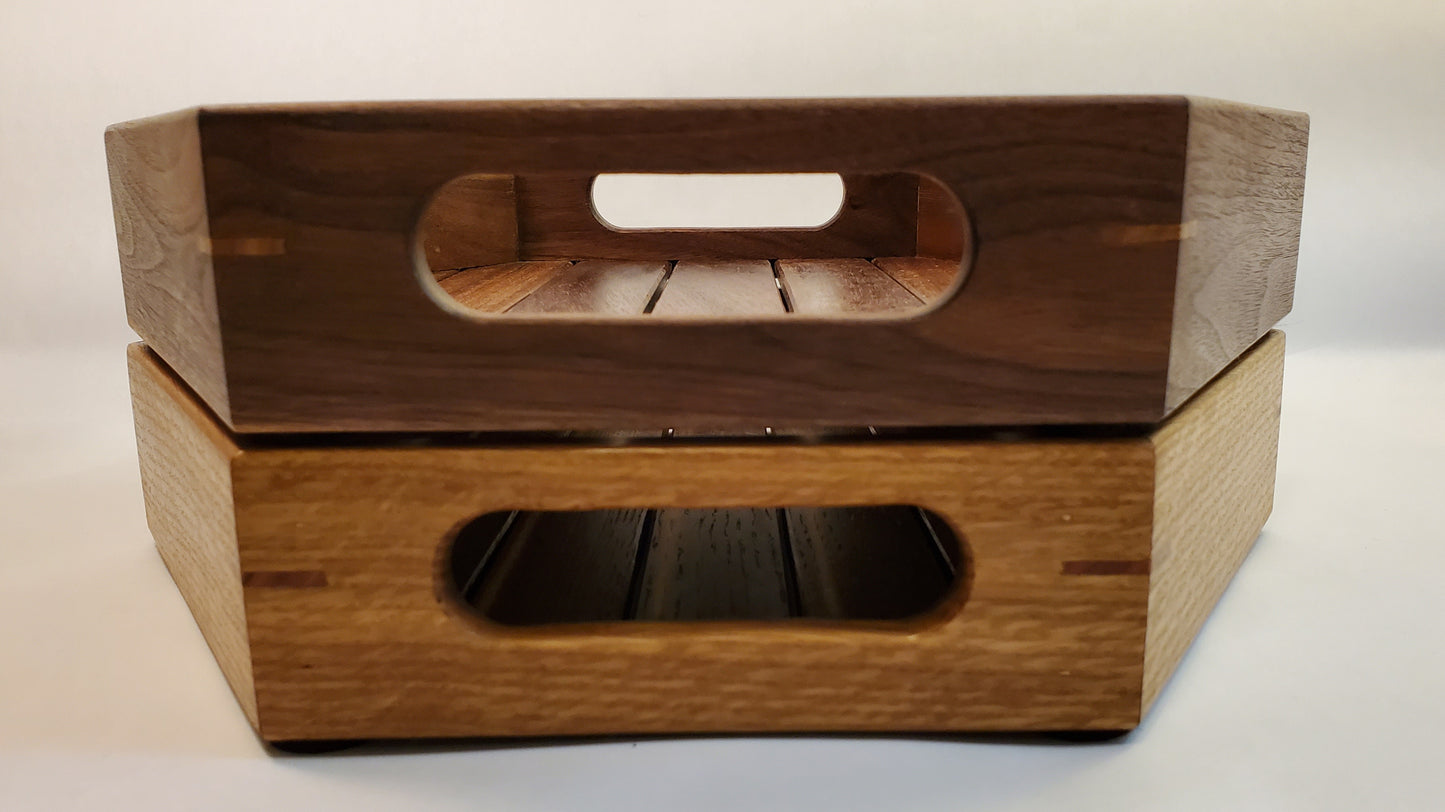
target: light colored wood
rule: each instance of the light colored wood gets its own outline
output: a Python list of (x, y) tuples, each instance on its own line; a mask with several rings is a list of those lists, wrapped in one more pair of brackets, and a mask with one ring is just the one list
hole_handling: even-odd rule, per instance
[[(1153, 484), (1152, 451), (1142, 439), (1100, 442), (907, 442), (798, 445), (764, 443), (633, 446), (254, 448), (232, 464), (241, 573), (309, 573), (297, 583), (254, 581), (244, 588), (262, 736), (272, 739), (681, 731), (1053, 729), (1129, 727), (1138, 716), (1147, 576), (1065, 576), (1065, 560), (1147, 558)], [(899, 626), (756, 624), (600, 624), (583, 633), (502, 630), (487, 625), (439, 591), (437, 565), (446, 536), (463, 520), (494, 510), (537, 510), (730, 507), (814, 504), (924, 504), (966, 533), (977, 571), (970, 595), (954, 594), (939, 615)], [(172, 410), (192, 401), (174, 382), (166, 393)]]
[(1154, 702), (1252, 546), (1271, 511), (1273, 503), (1285, 340), (1283, 334), (1274, 330), (1155, 434), (1156, 480), (1149, 622), (1144, 664), (1143, 709)]
[[(624, 430), (712, 421), (720, 388), (728, 392), (727, 427), (1155, 423), (1165, 416), (1179, 273), (1194, 273), (1188, 256), (1181, 272), (1180, 235), (1228, 233), (1264, 267), (1291, 269), (1298, 206), (1258, 205), (1240, 228), (1217, 229), (1209, 217), (1184, 223), (1187, 167), (1244, 168), (1234, 158), (1191, 158), (1189, 142), (1204, 143), (1208, 117), (1183, 97), (691, 101), (489, 102), (205, 108), (163, 120), (121, 126), (119, 138), (165, 142), (153, 152), (185, 154), (186, 184), (131, 184), (121, 169), (122, 199), (143, 187), (146, 204), (116, 206), (123, 240), (157, 247), (152, 265), (168, 274), (196, 266), (196, 234), (207, 235), (214, 275), (187, 272), (187, 284), (131, 287), (131, 322), (231, 426), (241, 432), (560, 430)], [(465, 319), (439, 305), (435, 288), (417, 274), (416, 220), (438, 188), (466, 173), (576, 177), (606, 172), (838, 172), (850, 178), (913, 172), (934, 178), (965, 207), (973, 239), (969, 280), (957, 295), (915, 318), (736, 321)], [(1230, 104), (1232, 120), (1265, 150), (1250, 190), (1293, 189), (1296, 162), (1275, 163), (1271, 144), (1288, 137), (1279, 154), (1296, 155), (1303, 131), (1264, 127), (1274, 113)], [(1208, 324), (1233, 324), (1229, 309), (1252, 298), (1227, 294), (1193, 299)], [(212, 332), (176, 331), (180, 313), (225, 326), (217, 347)], [(686, 348), (691, 375), (676, 375), (678, 348)], [(186, 204), (203, 176), (205, 207)], [(150, 216), (152, 211), (189, 211), (206, 219)], [(686, 233), (678, 239), (696, 250), (705, 238)]]
[(701, 318), (783, 315), (785, 311), (770, 262), (763, 260), (683, 260), (676, 264), (652, 312), (654, 316)]
[(897, 313), (922, 308), (922, 303), (888, 275), (868, 261), (860, 259), (830, 259), (826, 260), (778, 260), (776, 267), (785, 297), (794, 313), (812, 316), (842, 314)]
[(927, 257), (886, 257), (875, 259), (874, 264), (885, 272), (926, 305), (931, 305), (940, 299), (967, 274), (957, 260), (938, 259)]
[[(1278, 408), (1279, 338), (1272, 336), (1182, 409), (1153, 438), (892, 440), (805, 445), (758, 442), (597, 446), (442, 445), (251, 448), (230, 460), (232, 498), (261, 735), (273, 739), (812, 730), (901, 731), (1124, 729), (1134, 726), (1264, 518)], [(919, 505), (933, 511), (962, 537), (972, 575), (930, 616), (909, 621), (841, 624), (818, 621), (590, 625), (585, 629), (504, 629), (484, 622), (441, 587), (447, 538), (464, 520), (496, 510), (724, 508), (810, 504)], [(224, 436), (186, 390), (145, 353), (133, 353), (149, 422), (191, 422), (202, 437)], [(179, 558), (171, 564), (182, 584), (238, 578), (224, 561)], [(174, 487), (215, 491), (186, 498), (226, 502), (225, 482), (211, 476), (178, 478)], [(210, 444), (180, 443), (174, 449), (193, 467), (215, 454)], [(147, 479), (158, 482), (170, 468), (143, 451)]]
[(1304, 190), (1309, 121), (1305, 114), (1191, 98), (1182, 219), (1184, 236), (1180, 243), (1165, 409), (1175, 409), (1281, 320), (1292, 308)]
[(248, 720), (259, 727), (239, 561), (230, 465), (242, 454), (226, 434), (143, 345), (133, 344), (127, 350), (138, 449), (147, 520), (158, 550)]
[(201, 145), (196, 111), (190, 110), (122, 124), (106, 129), (105, 141), (124, 295), (130, 326), (194, 388), (224, 422), (232, 422), (223, 363), (224, 352), (217, 305), (216, 281), (211, 259)]
[(511, 175), (468, 175), (447, 184), (432, 199), (418, 224), (418, 240), (422, 247), (430, 270), (436, 272), (514, 262), (519, 259), (515, 180)]
[(507, 311), (513, 314), (563, 313), (605, 315), (641, 315), (670, 266), (666, 262), (592, 261), (577, 262)]
[(438, 277), (438, 283), (444, 292), (458, 305), (477, 312), (502, 313), (516, 305), (549, 281), (571, 268), (571, 263), (563, 261), (529, 261), (457, 270)]

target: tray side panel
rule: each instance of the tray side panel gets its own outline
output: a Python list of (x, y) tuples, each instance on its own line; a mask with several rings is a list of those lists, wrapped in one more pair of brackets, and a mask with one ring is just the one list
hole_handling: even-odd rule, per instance
[[(129, 325), (226, 421), (230, 416), (203, 180), (201, 148), (196, 111), (189, 110), (112, 126), (106, 130), (105, 140), (123, 288)], [(237, 244), (228, 250), (268, 250), (267, 246)]]
[[(488, 430), (650, 430), (673, 425), (753, 426), (964, 425), (1156, 422), (1163, 414), (1184, 177), (1187, 105), (1171, 98), (487, 103), (206, 110), (200, 120), (213, 242), (223, 246), (277, 246), (276, 253), (217, 252), (214, 257), (231, 399), (231, 426), (241, 432)], [(967, 210), (973, 257), (967, 281), (925, 313), (905, 319), (820, 317), (759, 321), (486, 319), (439, 306), (416, 277), (415, 218), (437, 187), (466, 172), (572, 176), (593, 172), (722, 172), (920, 173), (939, 182)]]
[[(1148, 576), (1138, 565), (1148, 560), (1153, 482), (1152, 449), (1144, 439), (1093, 442), (780, 444), (755, 443), (602, 447), (271, 449), (248, 451), (235, 468), (243, 573), (272, 573), (266, 582), (249, 576), (246, 594), (263, 736), (269, 739), (759, 731), (901, 731), (1123, 729), (1138, 722)], [(972, 582), (931, 616), (895, 624), (815, 621), (597, 624), (541, 630), (498, 628), (461, 609), (438, 585), (447, 534), (473, 516), (498, 509), (541, 510), (731, 507), (832, 504), (919, 504), (961, 529), (972, 556)]]
[(1144, 710), (1154, 702), (1251, 548), (1272, 509), (1274, 491), (1285, 340), (1282, 333), (1273, 331), (1153, 435), (1157, 463), (1154, 534), (1144, 681)]
[(207, 413), (143, 344), (133, 344), (127, 349), (138, 449), (147, 519), (158, 550), (248, 719), (259, 729), (237, 546), (230, 464), (241, 453)]
[(1171, 412), (1277, 324), (1292, 308), (1301, 224), (1309, 121), (1305, 114), (1191, 97), (1183, 220), (1165, 410)]

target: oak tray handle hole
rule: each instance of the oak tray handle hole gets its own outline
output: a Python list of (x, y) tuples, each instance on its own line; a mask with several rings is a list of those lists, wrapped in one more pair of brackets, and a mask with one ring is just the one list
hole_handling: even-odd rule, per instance
[(571, 511), (507, 511), (487, 513), (462, 525), (449, 541), (441, 570), (442, 588), (466, 610), (498, 625), (527, 627), (584, 623), (825, 620), (836, 621), (903, 621), (928, 615), (944, 605), (964, 600), (970, 560), (961, 536), (936, 514), (912, 505), (858, 506), (735, 508), (643, 508)]

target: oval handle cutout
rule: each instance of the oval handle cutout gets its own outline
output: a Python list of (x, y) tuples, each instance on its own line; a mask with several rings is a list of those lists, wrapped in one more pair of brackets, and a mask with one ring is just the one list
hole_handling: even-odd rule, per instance
[(962, 284), (971, 252), (967, 216), (952, 195), (931, 179), (907, 173), (873, 175), (831, 174), (640, 175), (579, 173), (532, 175), (475, 174), (459, 177), (439, 188), (418, 220), (415, 245), (429, 297), (455, 310), (531, 318), (541, 316), (626, 319), (757, 320), (791, 317), (868, 318), (907, 317), (943, 299)]
[(463, 525), (452, 539), (443, 578), (447, 590), (471, 611), (497, 624), (516, 626), (607, 622), (780, 621), (795, 619), (847, 621), (901, 621), (929, 614), (950, 598), (965, 599), (960, 590), (968, 581), (968, 559), (964, 541), (940, 516), (914, 505), (800, 507), (669, 508), (487, 513)]
[(755, 174), (603, 174), (596, 177), (590, 191), (594, 215), (603, 223), (614, 230), (768, 229), (819, 229), (835, 219), (844, 205), (845, 191), (843, 179), (836, 173)]

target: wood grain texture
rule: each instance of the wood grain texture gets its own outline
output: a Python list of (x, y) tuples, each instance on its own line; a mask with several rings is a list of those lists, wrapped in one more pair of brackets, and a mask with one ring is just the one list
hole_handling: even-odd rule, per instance
[(1177, 407), (1283, 318), (1292, 307), (1303, 201), (1309, 122), (1305, 114), (1262, 108), (1252, 108), (1209, 99), (1191, 99), (1183, 219), (1187, 234), (1180, 244), (1166, 409)]
[(789, 617), (793, 613), (777, 510), (762, 508), (694, 508), (658, 510), (640, 591), (636, 617), (640, 620), (775, 620)]
[(242, 454), (226, 434), (143, 345), (133, 344), (127, 350), (140, 468), (148, 524), (160, 554), (252, 727), (259, 727), (251, 658), (243, 598), (230, 465)]
[(944, 186), (928, 178), (919, 183), (917, 199), (916, 251), (911, 253), (915, 256), (950, 260), (957, 264), (960, 260), (967, 261), (972, 254), (972, 237), (966, 215)]
[(939, 300), (967, 274), (957, 260), (939, 259), (927, 257), (883, 257), (875, 259), (874, 264), (926, 305), (930, 305)]
[(875, 508), (842, 507), (826, 508), (791, 508), (785, 511), (791, 547), (796, 560), (799, 600), (803, 614), (811, 617), (897, 620), (930, 610), (947, 593), (953, 574), (928, 535), (916, 508), (904, 506)]
[[(1119, 729), (1133, 727), (1221, 587), (1267, 511), (1265, 456), (1271, 457), (1278, 406), (1279, 338), (1254, 349), (1149, 439), (878, 441), (799, 445), (756, 443), (617, 446), (255, 447), (230, 463), (240, 570), (208, 560), (178, 559), (176, 578), (240, 579), (240, 572), (322, 572), (326, 586), (301, 588), (252, 583), (244, 591), (261, 734), (270, 739), (746, 731), (851, 730), (893, 731)], [(511, 629), (484, 624), (447, 593), (437, 572), (446, 540), (461, 522), (489, 511), (733, 507), (802, 504), (923, 505), (965, 538), (973, 577), (928, 618), (898, 624), (832, 624), (824, 622), (593, 625), (584, 633)], [(213, 418), (146, 353), (132, 354), (154, 388), (135, 391), (157, 421), (190, 422), (204, 436), (223, 437)], [(1070, 574), (1071, 562), (1133, 562), (1151, 558), (1154, 568)], [(225, 497), (224, 481), (186, 477), (177, 486), (211, 490), (207, 505)]]
[[(1152, 423), (1165, 415), (1192, 108), (1184, 97), (622, 102), (491, 102), (202, 108), (197, 116), (211, 244), (260, 248), (213, 255), (222, 349), (180, 348), (132, 312), (142, 331), (237, 431), (618, 430), (689, 424), (845, 426)], [(974, 240), (970, 278), (958, 295), (916, 319), (778, 321), (774, 323), (469, 320), (444, 311), (416, 276), (416, 219), (438, 187), (467, 173), (578, 177), (605, 172), (838, 172), (848, 177), (913, 172), (934, 178), (965, 206)], [(1239, 232), (1267, 264), (1291, 253), (1292, 210), (1282, 206), (1278, 225)], [(121, 209), (122, 233), (157, 231), (144, 238), (166, 247), (172, 225)], [(207, 309), (183, 289), (183, 307)], [(718, 388), (728, 391), (727, 409), (718, 409)], [(1250, 121), (1258, 112), (1229, 106)]]
[[(1152, 453), (1145, 442), (900, 442), (794, 445), (764, 443), (631, 446), (252, 448), (232, 464), (241, 570), (255, 572), (324, 571), (325, 588), (244, 588), (262, 736), (273, 739), (683, 731), (1052, 729), (1129, 727), (1138, 717), (1147, 577), (1082, 578), (1060, 574), (1064, 560), (1147, 557), (1153, 482)], [(956, 593), (935, 616), (898, 627), (818, 623), (601, 624), (584, 633), (538, 633), (483, 624), (441, 590), (436, 572), (445, 539), (461, 521), (493, 510), (692, 508), (823, 503), (923, 504), (967, 533), (977, 573), (967, 600)], [(177, 411), (191, 396), (173, 382), (165, 396)]]
[(771, 263), (765, 260), (684, 260), (677, 263), (652, 311), (654, 316), (707, 318), (781, 315), (786, 312), (774, 277)]
[(514, 314), (581, 313), (597, 315), (641, 315), (670, 267), (668, 262), (594, 261), (577, 262), (507, 311)]
[(223, 348), (208, 226), (202, 152), (196, 112), (192, 110), (111, 126), (104, 134), (124, 295), (130, 326), (188, 382), (223, 420), (230, 421)]
[(625, 619), (638, 546), (646, 511), (634, 509), (522, 514), (501, 547), (494, 570), (486, 575), (483, 587), (472, 604), (489, 619), (506, 624), (542, 624)]
[(812, 316), (846, 313), (853, 314), (895, 313), (922, 308), (922, 303), (892, 278), (868, 261), (860, 259), (831, 259), (827, 260), (779, 260), (776, 265), (783, 292), (794, 313)]
[(429, 269), (434, 272), (514, 262), (519, 259), (515, 179), (509, 175), (467, 175), (445, 185), (430, 202), (418, 225), (418, 241), (422, 246)]
[(438, 277), (437, 281), (441, 288), (456, 304), (474, 311), (496, 313), (506, 312), (540, 288), (572, 267), (571, 263), (563, 261), (530, 261), (509, 263), (457, 270)]
[(873, 256), (878, 254), (913, 253), (916, 233), (914, 203), (919, 185), (916, 176), (904, 173), (876, 175), (844, 175), (844, 202), (837, 218), (820, 229), (614, 229), (602, 224), (594, 214), (591, 197), (592, 174), (526, 174), (518, 179), (518, 201), (522, 240), (520, 247), (523, 258), (584, 258), (650, 260)]
[(1143, 695), (1144, 710), (1152, 705), (1252, 546), (1271, 511), (1274, 491), (1285, 340), (1283, 334), (1273, 330), (1229, 370), (1154, 434), (1156, 465), (1155, 518)]

